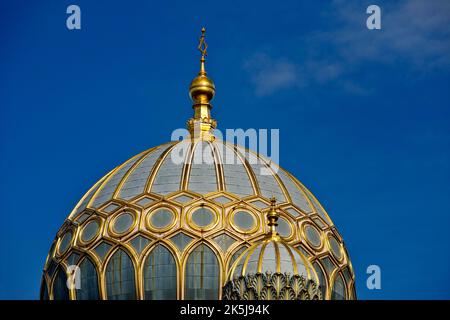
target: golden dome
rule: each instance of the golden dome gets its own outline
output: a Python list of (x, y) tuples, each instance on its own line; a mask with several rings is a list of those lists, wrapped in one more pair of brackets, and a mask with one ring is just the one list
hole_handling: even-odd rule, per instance
[[(253, 245), (267, 253), (271, 249), (307, 259), (302, 264), (310, 275), (317, 274), (324, 298), (355, 299), (353, 270), (341, 236), (326, 212), (311, 192), (289, 173), (260, 155), (239, 146), (200, 134), (181, 141), (173, 141), (144, 151), (126, 161), (109, 172), (90, 188), (77, 204), (56, 234), (44, 267), (41, 299), (220, 299), (231, 266), (244, 251), (250, 254)], [(209, 113), (214, 90), (212, 82), (200, 74), (191, 85), (191, 93), (196, 99), (203, 95), (207, 99), (194, 104), (194, 117), (188, 121), (191, 129), (198, 125), (204, 134), (216, 126)], [(276, 197), (277, 203), (279, 240), (260, 243), (267, 237), (266, 213), (270, 211), (270, 197)], [(81, 288), (64, 288), (69, 266), (78, 266), (81, 271)], [(281, 259), (274, 264), (284, 271), (288, 265)], [(206, 44), (202, 44), (202, 56), (206, 55)], [(294, 260), (290, 260), (294, 275), (295, 267)], [(303, 268), (297, 263), (297, 272)], [(121, 265), (120, 273), (114, 268)], [(200, 43), (204, 42), (204, 31)], [(200, 264), (205, 268), (196, 268)]]

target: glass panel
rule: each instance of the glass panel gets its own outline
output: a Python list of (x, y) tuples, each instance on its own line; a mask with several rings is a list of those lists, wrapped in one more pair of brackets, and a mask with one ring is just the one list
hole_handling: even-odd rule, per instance
[(98, 257), (99, 257), (101, 261), (109, 251), (111, 247), (111, 245), (107, 243), (103, 242), (102, 243), (97, 246), (96, 246), (94, 250)]
[(323, 272), (318, 263), (319, 262), (314, 262), (313, 266), (316, 272), (319, 279), (319, 289), (321, 290), (323, 299), (325, 299), (326, 291), (326, 281), (325, 276)]
[(234, 223), (241, 229), (245, 231), (247, 231), (253, 229), (255, 225), (255, 219), (251, 213), (244, 211), (239, 211), (234, 214)]
[(151, 215), (150, 220), (151, 225), (155, 228), (160, 229), (164, 228), (168, 226), (172, 223), (174, 219), (174, 215), (173, 212), (168, 209), (162, 208), (163, 209), (159, 209)]
[(316, 229), (310, 225), (306, 225), (305, 227), (305, 231), (308, 242), (314, 247), (320, 247), (321, 244), (321, 240), (320, 235)]
[(88, 242), (94, 239), (95, 235), (96, 236), (99, 229), (99, 224), (97, 220), (93, 220), (89, 222), (88, 222), (86, 226), (84, 228), (82, 232), (82, 237), (81, 237), (84, 242)]
[(133, 247), (138, 254), (140, 254), (150, 241), (146, 238), (141, 236), (137, 236), (137, 237), (131, 240), (130, 242)]
[(60, 254), (64, 253), (68, 248), (71, 242), (72, 238), (72, 234), (70, 231), (65, 233), (61, 240), (58, 251)]
[(155, 149), (146, 155), (144, 160), (137, 165), (126, 178), (119, 193), (119, 197), (123, 199), (130, 199), (136, 196), (145, 192), (145, 187), (150, 173), (153, 167), (157, 160), (161, 155), (167, 148), (168, 146), (164, 147), (159, 147)]
[(214, 241), (219, 245), (223, 252), (226, 252), (229, 247), (235, 242), (235, 239), (226, 234), (222, 234), (213, 238)]
[(110, 213), (114, 211), (118, 208), (120, 207), (120, 205), (113, 203), (111, 204), (110, 204), (102, 210), (105, 212)]
[(190, 300), (213, 300), (218, 299), (219, 289), (219, 263), (214, 253), (210, 248), (203, 244), (201, 244), (191, 253), (187, 261), (186, 267), (185, 290), (185, 299)]
[(192, 200), (194, 198), (184, 195), (180, 195), (182, 196), (179, 196), (173, 199), (176, 201), (181, 203), (185, 203)]
[(307, 200), (306, 196), (298, 186), (297, 186), (283, 169), (279, 169), (277, 173), (290, 195), (293, 203), (296, 205), (305, 212), (308, 213), (312, 212), (312, 210)]
[(213, 200), (222, 204), (228, 203), (229, 202), (233, 200), (231, 199), (230, 199), (224, 196), (218, 196), (220, 197), (213, 198)]
[(332, 295), (331, 299), (334, 300), (345, 300), (346, 298), (346, 292), (344, 283), (342, 277), (339, 275), (338, 274), (334, 282), (333, 287)]
[(238, 149), (244, 154), (255, 175), (262, 195), (267, 198), (271, 198), (273, 196), (276, 198), (278, 203), (281, 203), (286, 201), (285, 197), (282, 191), (280, 186), (274, 176), (274, 172), (268, 167), (262, 159), (257, 157), (251, 152), (240, 147)]
[(277, 262), (276, 254), (274, 244), (273, 242), (269, 242), (266, 247), (265, 249), (263, 258), (262, 263), (262, 267), (261, 272), (265, 272), (270, 271), (268, 272), (274, 273), (276, 272)]
[(144, 206), (153, 201), (153, 199), (145, 197), (136, 202), (136, 204), (141, 205), (139, 206)]
[(175, 260), (169, 250), (162, 245), (158, 245), (149, 255), (145, 262), (144, 269), (144, 280), (145, 300), (175, 300), (177, 297), (177, 277)]
[(164, 195), (179, 190), (182, 171), (185, 161), (185, 157), (188, 149), (190, 145), (190, 142), (180, 142), (169, 152), (159, 168), (151, 188), (152, 192)]
[(181, 253), (187, 245), (193, 240), (193, 238), (181, 232), (174, 236), (169, 239), (172, 242), (177, 246)]
[(291, 257), (289, 253), (284, 245), (278, 245), (280, 256), (280, 271), (281, 273), (285, 273), (294, 274), (294, 270), (293, 263), (297, 264), (296, 263)]
[(251, 204), (261, 209), (267, 208), (269, 205), (259, 200), (255, 200), (257, 201), (252, 201)]
[(335, 266), (334, 264), (329, 257), (324, 257), (326, 258), (321, 259), (323, 266), (324, 264), (325, 270), (328, 274), (330, 276), (335, 268)]
[(279, 217), (277, 230), (281, 237), (289, 237), (291, 234), (291, 227), (289, 223), (284, 219)]
[(129, 213), (122, 213), (115, 219), (114, 224), (114, 231), (120, 234), (124, 233), (130, 229), (133, 223), (134, 219), (133, 215)]
[(234, 253), (230, 260), (228, 268), (231, 268), (233, 264), (236, 260), (247, 248), (247, 247), (243, 246), (245, 247), (242, 247), (237, 251)]
[(69, 266), (72, 265), (76, 265), (80, 256), (78, 253), (74, 252), (73, 253), (72, 252), (68, 258), (67, 257), (67, 262)]
[[(251, 254), (247, 263), (245, 273), (248, 274), (256, 274), (258, 271), (258, 264), (260, 255), (262, 248), (263, 244), (259, 244), (254, 250)], [(238, 263), (240, 265), (245, 263), (245, 259), (241, 259)], [(240, 268), (236, 268), (236, 270), (241, 270), (244, 268), (238, 267)]]
[(343, 271), (343, 273), (346, 283), (350, 283), (352, 279), (352, 277), (350, 273), (349, 267), (347, 265)]
[(188, 188), (193, 191), (203, 194), (211, 192), (217, 191), (217, 183), (215, 163), (213, 153), (210, 144), (206, 142), (200, 142), (196, 144), (192, 160), (192, 164), (189, 177), (189, 184)]
[(101, 188), (95, 197), (92, 202), (92, 207), (97, 208), (99, 207), (108, 201), (111, 200), (114, 193), (118, 185), (126, 173), (137, 160), (143, 156), (141, 155), (137, 155), (131, 159), (126, 162), (120, 169), (114, 171), (110, 178)]
[(311, 254), (301, 246), (298, 246), (297, 248), (305, 257), (309, 257)]
[(292, 253), (294, 257), (294, 259), (297, 264), (297, 270), (299, 275), (303, 275), (306, 279), (308, 277), (308, 273), (305, 266), (304, 257), (303, 257), (300, 255), (302, 254), (295, 250), (291, 250)]
[(90, 213), (84, 213), (76, 219), (77, 222), (81, 224), (82, 223), (87, 220), (90, 216)]
[(107, 265), (106, 274), (106, 280), (107, 298), (110, 300), (132, 300), (136, 299), (134, 269), (132, 261), (128, 255), (122, 250), (118, 250), (113, 256)]
[(57, 266), (57, 264), (53, 261), (55, 260), (51, 259), (49, 264), (47, 268), (47, 273), (49, 277), (53, 277), (52, 276)]
[(197, 209), (192, 215), (192, 219), (195, 224), (199, 227), (205, 227), (213, 223), (214, 219), (214, 213), (210, 210), (204, 207)]
[(289, 213), (289, 214), (295, 218), (299, 216), (300, 215), (298, 211), (292, 208), (289, 208), (285, 210)]
[(342, 257), (342, 254), (340, 245), (337, 240), (333, 237), (329, 237), (329, 241), (331, 248), (332, 253), (339, 261)]
[(87, 258), (85, 258), (79, 267), (80, 267), (80, 282), (81, 280), (80, 289), (76, 289), (77, 300), (99, 300), (99, 293), (97, 272), (95, 267), (93, 263)]
[(67, 287), (67, 278), (66, 273), (62, 267), (59, 267), (54, 281), (53, 284), (53, 299), (56, 300), (69, 300), (69, 291)]
[(237, 155), (233, 148), (227, 146), (222, 142), (216, 142), (216, 148), (220, 156), (225, 179), (226, 190), (229, 192), (243, 197), (254, 194), (253, 188), (246, 168), (241, 160)]
[(323, 229), (327, 227), (326, 226), (319, 218), (314, 218), (313, 220), (319, 227)]

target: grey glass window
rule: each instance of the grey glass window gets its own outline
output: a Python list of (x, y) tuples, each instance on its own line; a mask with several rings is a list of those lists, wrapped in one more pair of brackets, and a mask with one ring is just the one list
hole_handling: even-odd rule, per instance
[(80, 288), (76, 292), (77, 296), (77, 300), (99, 300), (99, 296), (98, 279), (97, 272), (95, 267), (89, 258), (85, 258), (79, 266), (80, 270)]
[(331, 248), (332, 253), (338, 260), (342, 259), (342, 254), (340, 245), (337, 240), (333, 237), (329, 237), (329, 241)]
[[(266, 246), (263, 255), (261, 271), (259, 272), (264, 272), (268, 271), (272, 273), (278, 272), (277, 271), (277, 260), (275, 248), (275, 242), (269, 242)], [(250, 265), (248, 265), (249, 274), (250, 272)], [(255, 262), (259, 263), (259, 260)]]
[(69, 231), (65, 233), (60, 242), (58, 250), (59, 253), (62, 254), (67, 250), (71, 242), (72, 238), (72, 233), (73, 232)]
[(182, 232), (181, 232), (171, 237), (169, 240), (176, 245), (180, 252), (182, 252), (187, 245), (194, 239), (188, 235), (187, 235)]
[(176, 201), (181, 203), (185, 203), (191, 201), (193, 198), (189, 196), (185, 195), (180, 195), (182, 196), (179, 196), (173, 199)]
[(244, 231), (248, 231), (254, 228), (255, 224), (255, 219), (251, 213), (244, 211), (239, 211), (234, 214), (233, 218), (234, 222), (238, 228)]
[(146, 238), (139, 235), (140, 236), (138, 236), (128, 242), (133, 246), (133, 247), (138, 254), (140, 254), (145, 248), (150, 241)]
[(213, 238), (214, 241), (219, 245), (221, 249), (224, 253), (228, 251), (227, 250), (236, 240), (228, 235), (224, 233)]
[(161, 245), (159, 245), (154, 248), (145, 261), (144, 270), (144, 280), (145, 300), (175, 300), (177, 297), (177, 274), (175, 261), (168, 249)]
[(222, 196), (220, 196), (213, 199), (213, 200), (222, 204), (228, 203), (229, 202), (233, 200), (228, 198), (229, 197)]
[(281, 218), (278, 221), (278, 225), (277, 230), (281, 237), (288, 237), (290, 236), (292, 231), (290, 225), (285, 219)]
[(88, 242), (94, 239), (95, 235), (96, 236), (99, 229), (99, 224), (97, 220), (92, 220), (87, 223), (82, 232), (82, 236), (81, 237), (83, 242)]
[(67, 260), (68, 265), (76, 265), (78, 261), (79, 257), (80, 259), (80, 254), (76, 253), (77, 252), (72, 252), (67, 259)]
[(245, 247), (242, 247), (237, 251), (234, 253), (230, 260), (228, 268), (230, 268), (227, 270), (231, 270), (229, 269), (231, 268), (233, 264), (238, 258), (247, 248), (247, 247), (243, 246)]
[(69, 300), (69, 291), (67, 287), (67, 278), (65, 270), (61, 267), (59, 267), (56, 274), (53, 284), (53, 299), (56, 300)]
[(321, 267), (319, 266), (318, 262), (314, 262), (313, 266), (315, 271), (316, 271), (319, 281), (319, 289), (320, 289), (322, 294), (322, 298), (325, 299), (326, 291), (326, 286), (327, 288), (325, 276), (323, 271)]
[(321, 259), (322, 264), (325, 268), (326, 273), (327, 271), (328, 276), (332, 276), (331, 275), (336, 266), (334, 264), (328, 256), (326, 257)]
[(192, 217), (193, 222), (199, 227), (205, 227), (213, 223), (215, 215), (212, 211), (204, 207), (202, 207), (193, 212)]
[(105, 242), (103, 242), (96, 246), (94, 250), (97, 255), (100, 259), (101, 260), (103, 260), (107, 253), (108, 253), (112, 246), (109, 244)]
[(113, 203), (110, 204), (102, 210), (105, 211), (103, 212), (110, 213), (114, 211), (118, 208), (120, 207), (120, 205)]
[(159, 209), (151, 215), (150, 220), (151, 225), (155, 228), (160, 229), (164, 228), (168, 226), (173, 222), (174, 218), (174, 216), (173, 212), (168, 209), (164, 208), (160, 208), (162, 209)]
[(185, 273), (185, 299), (190, 300), (213, 300), (218, 299), (219, 289), (219, 263), (213, 251), (208, 246), (201, 244), (191, 253), (187, 261)]
[(153, 201), (153, 199), (146, 197), (143, 198), (136, 202), (138, 205), (143, 206), (144, 206)]
[(122, 213), (115, 219), (114, 224), (114, 231), (120, 234), (123, 233), (127, 232), (131, 227), (133, 223), (134, 219), (133, 215), (129, 213)]
[(106, 273), (106, 280), (107, 298), (110, 300), (132, 300), (136, 299), (135, 280), (134, 269), (132, 261), (128, 255), (124, 251), (120, 249), (113, 255), (107, 266)]
[(317, 248), (318, 246), (319, 248), (321, 244), (321, 240), (319, 232), (314, 227), (310, 225), (306, 225), (305, 227), (305, 231), (307, 239), (310, 245)]
[(340, 274), (338, 274), (334, 281), (331, 300), (345, 300), (346, 298), (346, 294), (345, 285), (343, 280)]

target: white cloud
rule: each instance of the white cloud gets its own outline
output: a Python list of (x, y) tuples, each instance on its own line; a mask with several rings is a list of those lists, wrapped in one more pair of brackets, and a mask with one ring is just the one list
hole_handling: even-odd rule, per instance
[(298, 47), (292, 48), (291, 56), (298, 52), (295, 61), (280, 57), (275, 58), (263, 53), (257, 53), (244, 64), (249, 73), (257, 95), (268, 95), (285, 88), (304, 88), (308, 86), (330, 84), (354, 94), (365, 94), (372, 91), (360, 83), (356, 83), (351, 79), (354, 73), (363, 72), (366, 67), (373, 64), (394, 65), (403, 68), (403, 73), (425, 73), (450, 69), (450, 0), (408, 0), (392, 2), (377, 1), (381, 8), (382, 30), (367, 30), (366, 25), (367, 15), (364, 10), (371, 3), (353, 2), (336, 0), (324, 14), (324, 18), (334, 22), (327, 25), (340, 26), (330, 30), (319, 30), (303, 37), (303, 41), (299, 43), (297, 34), (292, 34), (292, 43), (297, 43)]
[(251, 81), (255, 88), (255, 93), (260, 96), (271, 94), (278, 90), (281, 90), (285, 88), (289, 88), (297, 85), (299, 80), (295, 64), (285, 60), (272, 58), (265, 54), (256, 54), (245, 62), (245, 67), (249, 72), (251, 76)]

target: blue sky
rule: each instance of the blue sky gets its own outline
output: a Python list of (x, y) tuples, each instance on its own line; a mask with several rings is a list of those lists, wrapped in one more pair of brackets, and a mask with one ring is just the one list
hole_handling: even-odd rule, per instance
[[(360, 299), (450, 299), (450, 243), (448, 235), (450, 220), (450, 28), (450, 6), (448, 1), (248, 1), (134, 1), (16, 1), (1, 1), (0, 8), (0, 168), (2, 175), (0, 186), (0, 240), (2, 256), (0, 267), (0, 299), (34, 299), (38, 297), (41, 270), (52, 239), (76, 202), (93, 183), (110, 169), (143, 150), (170, 140), (171, 131), (184, 125), (192, 111), (187, 89), (198, 68), (197, 40), (201, 26), (207, 26), (208, 56), (207, 68), (216, 85), (213, 114), (221, 128), (280, 128), (280, 164), (307, 185), (326, 208), (345, 240), (357, 275), (357, 292)], [(382, 8), (382, 30), (370, 31), (365, 27), (367, 5), (376, 3)], [(79, 4), (82, 14), (82, 30), (70, 31), (66, 28), (66, 7), (71, 4)], [(366, 287), (366, 267), (372, 264), (380, 265), (382, 273), (382, 290), (369, 291)]]

